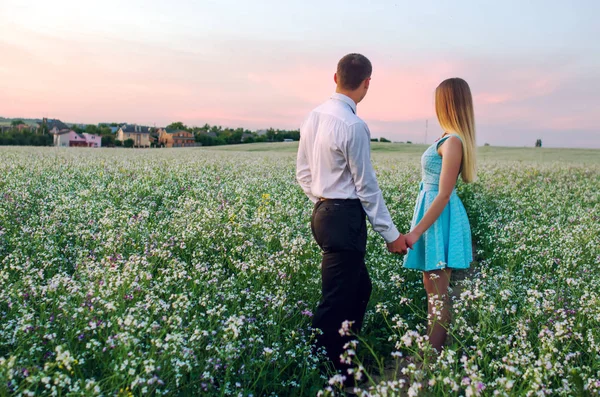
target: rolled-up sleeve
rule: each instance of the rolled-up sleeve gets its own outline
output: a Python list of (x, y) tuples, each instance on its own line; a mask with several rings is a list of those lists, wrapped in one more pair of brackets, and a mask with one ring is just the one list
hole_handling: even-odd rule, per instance
[(367, 127), (364, 123), (357, 123), (348, 127), (350, 129), (345, 147), (345, 154), (348, 166), (354, 181), (358, 197), (374, 230), (380, 234), (387, 243), (393, 242), (398, 238), (400, 234), (393, 222), (390, 214), (384, 201), (382, 193), (378, 185), (374, 169), (371, 162), (370, 149), (370, 133)]

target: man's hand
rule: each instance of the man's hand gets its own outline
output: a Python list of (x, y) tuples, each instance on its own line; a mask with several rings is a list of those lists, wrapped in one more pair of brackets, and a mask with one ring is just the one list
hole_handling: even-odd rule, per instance
[(407, 253), (407, 247), (405, 237), (404, 235), (400, 234), (400, 236), (396, 240), (392, 242), (387, 244), (388, 252), (393, 253), (404, 255)]

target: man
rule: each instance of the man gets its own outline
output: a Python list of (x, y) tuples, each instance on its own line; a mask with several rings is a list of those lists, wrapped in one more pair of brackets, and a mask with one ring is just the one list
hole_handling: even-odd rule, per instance
[(345, 320), (352, 322), (351, 330), (356, 334), (361, 328), (372, 287), (365, 261), (367, 234), (365, 214), (373, 228), (385, 239), (389, 252), (405, 254), (407, 249), (404, 237), (394, 225), (378, 185), (370, 157), (370, 132), (366, 124), (356, 114), (356, 106), (366, 95), (370, 84), (372, 69), (370, 61), (361, 54), (348, 54), (339, 61), (334, 79), (337, 86), (335, 94), (327, 101), (312, 111), (302, 124), (300, 131), (301, 135), (297, 159), (297, 180), (311, 201), (315, 204), (311, 221), (313, 235), (322, 252), (322, 299), (313, 318), (313, 327), (321, 329), (322, 333), (318, 338), (317, 344), (326, 348), (328, 357), (343, 375), (348, 367), (340, 361), (344, 345), (351, 337), (340, 335), (339, 331)]

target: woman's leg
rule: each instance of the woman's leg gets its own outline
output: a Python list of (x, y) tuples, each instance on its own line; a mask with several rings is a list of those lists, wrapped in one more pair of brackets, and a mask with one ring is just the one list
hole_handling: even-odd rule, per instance
[(448, 291), (451, 269), (442, 269), (428, 272), (423, 272), (423, 281), (428, 299), (428, 334), (431, 345), (439, 352), (442, 348), (446, 339), (447, 333), (447, 329), (450, 319), (449, 300)]

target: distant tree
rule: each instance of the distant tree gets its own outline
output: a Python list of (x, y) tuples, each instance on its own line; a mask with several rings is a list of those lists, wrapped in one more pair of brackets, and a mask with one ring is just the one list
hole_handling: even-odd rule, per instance
[(300, 131), (298, 130), (291, 130), (289, 131), (283, 131), (284, 139), (291, 139), (295, 141), (299, 141), (300, 137)]
[(484, 146), (486, 146), (486, 147), (491, 145), (489, 143), (485, 143)]
[(134, 140), (132, 139), (127, 139), (123, 142), (123, 146), (127, 148), (133, 148), (134, 144)]
[(113, 147), (116, 145), (116, 141), (114, 136), (110, 135), (103, 135), (101, 138), (101, 146), (104, 147)]
[(165, 128), (169, 129), (186, 130), (189, 128), (181, 122), (175, 122), (170, 124)]
[(371, 138), (371, 142), (378, 142), (378, 139), (376, 138)]
[(214, 137), (206, 134), (198, 134), (200, 135), (196, 135), (196, 142), (198, 142), (202, 144), (202, 146), (213, 146), (217, 145), (217, 138)]
[(274, 142), (282, 142), (286, 139), (291, 139), (297, 142), (300, 138), (300, 134), (299, 130), (284, 130), (269, 128), (264, 136), (267, 141)]
[(94, 134), (94, 135), (98, 134), (99, 130), (99, 128), (95, 125), (90, 124), (85, 127), (85, 132), (89, 134)]
[(39, 129), (38, 128), (39, 133), (44, 134), (49, 134), (48, 126), (47, 123), (43, 122), (42, 124), (41, 122)]
[(244, 131), (241, 127), (237, 129), (232, 131), (227, 139), (227, 143), (230, 144), (240, 144), (241, 142)]
[(110, 136), (115, 135), (110, 127), (106, 126), (102, 126), (98, 128), (98, 133), (103, 136), (108, 135)]
[(409, 144), (412, 144), (412, 141), (408, 141), (405, 143)]
[(52, 146), (54, 142), (53, 141), (53, 137), (49, 135), (45, 135), (35, 134), (30, 137), (30, 144), (34, 146)]
[(0, 145), (9, 145), (32, 146), (49, 146), (53, 145), (53, 137), (47, 134), (45, 135), (35, 133), (29, 130), (20, 131), (14, 128), (6, 132), (0, 134)]
[(77, 133), (82, 133), (85, 131), (82, 128), (75, 124), (74, 123), (71, 127), (71, 129)]
[(542, 141), (541, 139), (537, 139), (535, 145), (535, 147), (540, 147), (541, 149), (542, 145)]
[(268, 128), (266, 134), (267, 140), (270, 141), (276, 141), (277, 139), (277, 132), (276, 130), (272, 128)]
[(258, 136), (255, 138), (255, 142), (257, 143), (262, 142), (267, 142), (267, 140), (266, 136), (262, 135), (263, 136)]
[(382, 136), (379, 140), (379, 142), (388, 143), (392, 142), (391, 141), (383, 137)]
[(11, 122), (11, 126), (17, 126), (23, 124), (25, 124), (23, 120), (19, 119), (16, 119)]
[(118, 147), (122, 147), (123, 145), (123, 141), (119, 140), (115, 140), (115, 146)]

